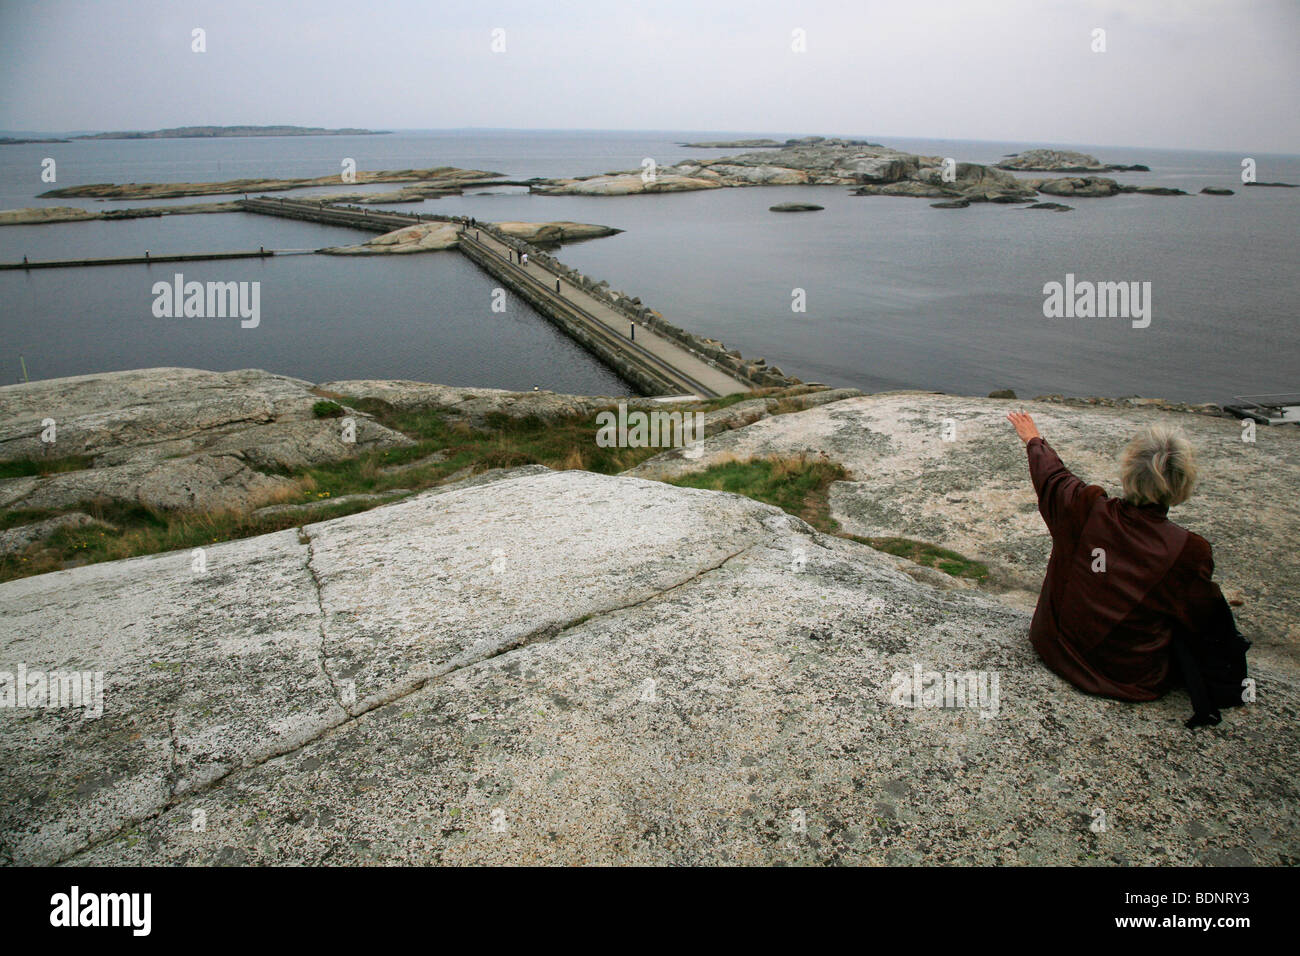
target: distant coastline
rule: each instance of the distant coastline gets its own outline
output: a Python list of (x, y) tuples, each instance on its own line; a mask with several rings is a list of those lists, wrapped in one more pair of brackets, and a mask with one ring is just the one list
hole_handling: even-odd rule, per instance
[(355, 128), (342, 128), (334, 129), (286, 125), (282, 126), (196, 126), (172, 128), (148, 131), (117, 131), (88, 134), (59, 139), (39, 139), (0, 137), (0, 145), (11, 145), (27, 143), (60, 143), (81, 140), (181, 139), (198, 138), (310, 136), (390, 135), (392, 131)]
[(72, 140), (65, 138), (28, 138), (0, 137), (0, 145), (38, 144), (51, 143), (66, 143)]

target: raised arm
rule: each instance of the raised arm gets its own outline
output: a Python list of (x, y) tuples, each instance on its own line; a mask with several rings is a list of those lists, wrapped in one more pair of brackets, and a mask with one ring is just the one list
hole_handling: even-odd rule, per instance
[(1090, 498), (1098, 497), (1097, 492), (1085, 497), (1085, 489), (1089, 487), (1069, 471), (1055, 452), (1041, 436), (1030, 415), (1012, 412), (1007, 417), (1026, 446), (1031, 477), (1039, 502), (1039, 510), (1053, 535), (1065, 529), (1070, 519), (1082, 517), (1081, 511), (1092, 504)]

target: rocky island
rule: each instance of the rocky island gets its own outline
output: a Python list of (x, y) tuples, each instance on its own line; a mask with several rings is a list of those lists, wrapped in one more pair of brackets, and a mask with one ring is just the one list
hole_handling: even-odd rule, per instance
[[(343, 255), (399, 254), (450, 249), (456, 247), (459, 225), (454, 222), (437, 221), (417, 224), (390, 232), (358, 245), (325, 248), (318, 251), (326, 254)], [(624, 230), (601, 225), (562, 221), (537, 223), (530, 222), (507, 221), (489, 224), (505, 234), (531, 244), (550, 245), (615, 235)]]
[[(1164, 196), (1188, 195), (1183, 189), (1125, 184), (1097, 175), (1020, 178), (1015, 171), (1092, 172), (1147, 169), (1143, 166), (1107, 165), (1086, 154), (1053, 150), (1031, 150), (992, 166), (957, 161), (950, 157), (917, 155), (862, 141), (813, 136), (762, 145), (762, 151), (678, 163), (647, 170), (613, 171), (591, 176), (510, 180), (500, 173), (444, 167), (366, 172), (356, 171), (354, 183), (402, 182), (410, 184), (392, 193), (339, 195), (332, 198), (366, 204), (413, 203), (463, 192), (472, 187), (522, 186), (539, 195), (619, 196), (767, 185), (841, 185), (855, 187), (855, 195), (940, 199), (939, 208), (964, 208), (972, 203), (1018, 204), (1035, 202), (1038, 194), (1094, 198), (1129, 193)], [(341, 185), (339, 176), (301, 179), (249, 179), (210, 183), (91, 184), (61, 188), (42, 193), (40, 198), (91, 198), (107, 200), (180, 197), (278, 191)], [(33, 210), (15, 210), (0, 214), (0, 225), (110, 217), (76, 210), (60, 213)], [(166, 213), (121, 211), (124, 216)]]
[(855, 195), (941, 199), (940, 208), (964, 208), (972, 203), (1020, 204), (1034, 202), (1040, 193), (1054, 196), (1101, 197), (1129, 193), (1160, 195), (1187, 195), (1182, 190), (1117, 183), (1114, 179), (1094, 176), (1027, 179), (1014, 175), (1012, 170), (1089, 171), (1134, 170), (1146, 167), (1105, 165), (1087, 155), (1040, 149), (1020, 155), (1020, 166), (1010, 161), (997, 166), (960, 162), (948, 157), (916, 155), (856, 140), (809, 137), (755, 152), (702, 160), (692, 160), (656, 168), (651, 176), (638, 171), (613, 172), (592, 176), (541, 180), (530, 185), (531, 191), (545, 195), (614, 196), (767, 185), (842, 185), (855, 187)]
[(1091, 155), (1075, 151), (1046, 149), (1036, 149), (1017, 154), (1012, 154), (997, 164), (999, 168), (1016, 171), (1067, 172), (1151, 171), (1148, 166), (1141, 164), (1128, 165), (1106, 164)]
[[(809, 136), (797, 138), (791, 138), (781, 142), (769, 138), (743, 139), (720, 141), (690, 142), (678, 144), (684, 147), (693, 148), (781, 148), (827, 142), (827, 138), (819, 136)], [(864, 140), (838, 139), (834, 142), (849, 145), (880, 146)]]
[(238, 206), (233, 202), (211, 202), (179, 205), (131, 208), (93, 209), (65, 206), (28, 207), (20, 209), (0, 211), (0, 226), (17, 225), (29, 225), (98, 220), (121, 220), (179, 215), (224, 213), (238, 211)]
[(1017, 201), (1033, 199), (1035, 190), (1008, 173), (976, 164), (956, 163), (953, 182), (944, 181), (944, 157), (924, 157), (857, 141), (811, 138), (770, 151), (683, 162), (658, 168), (652, 177), (633, 171), (567, 179), (542, 180), (531, 187), (533, 192), (548, 195), (621, 195), (763, 185), (842, 185), (858, 187), (859, 194), (979, 198), (1007, 196)]
[(423, 169), (371, 171), (356, 171), (352, 180), (343, 180), (339, 174), (310, 178), (282, 179), (255, 178), (205, 183), (162, 183), (90, 184), (65, 187), (44, 192), (37, 198), (89, 198), (110, 200), (175, 198), (196, 196), (281, 191), (312, 187), (395, 182), (413, 182), (429, 189), (454, 192), (471, 185), (490, 184), (503, 177), (498, 173), (441, 166)]

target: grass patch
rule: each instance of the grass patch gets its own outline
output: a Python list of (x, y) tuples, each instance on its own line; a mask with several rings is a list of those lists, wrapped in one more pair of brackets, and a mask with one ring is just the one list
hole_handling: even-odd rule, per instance
[[(320, 417), (332, 417), (346, 405), (413, 439), (412, 446), (364, 452), (356, 457), (314, 467), (265, 470), (293, 482), (274, 503), (309, 503), (403, 488), (418, 491), (445, 483), (451, 476), (538, 463), (556, 470), (578, 469), (603, 474), (618, 474), (663, 451), (658, 448), (602, 448), (596, 444), (596, 413), (547, 419), (490, 414), (478, 428), (428, 409), (401, 409), (381, 400), (318, 392), (323, 399), (313, 407)], [(198, 547), (285, 529), (370, 509), (376, 501), (344, 502), (308, 512), (262, 515), (227, 512), (201, 514), (164, 512), (138, 506), (115, 505), (91, 501), (62, 511), (30, 510), (0, 512), (0, 530), (79, 510), (117, 527), (118, 531), (96, 526), (63, 529), (19, 555), (0, 558), (0, 581), (74, 565)], [(724, 490), (776, 505), (826, 533), (839, 534), (838, 526), (830, 516), (827, 496), (830, 483), (849, 477), (842, 466), (824, 459), (803, 457), (726, 462), (672, 482), (683, 486)], [(42, 475), (88, 467), (90, 457), (23, 461), (0, 463), (0, 476)], [(786, 397), (804, 390), (763, 389), (673, 408), (713, 411), (752, 397)], [(945, 571), (963, 558), (936, 548), (935, 566)], [(439, 451), (438, 460), (420, 463)]]
[[(326, 507), (305, 516), (301, 514), (278, 514), (258, 516), (228, 512), (189, 514), (157, 512), (142, 508), (96, 508), (91, 502), (78, 509), (88, 513), (99, 510), (113, 516), (119, 530), (95, 526), (60, 529), (45, 541), (32, 546), (25, 554), (0, 557), (0, 581), (58, 570), (67, 566), (107, 561), (147, 554), (188, 550), (225, 541), (278, 531), (363, 510), (369, 505), (365, 502), (345, 503), (335, 507)], [(182, 559), (188, 567), (189, 558), (185, 555)]]
[(850, 478), (848, 472), (837, 463), (804, 455), (797, 458), (768, 457), (720, 462), (705, 470), (671, 479), (667, 482), (679, 486), (731, 492), (773, 505), (802, 519), (815, 528), (826, 533), (852, 540), (954, 576), (985, 582), (989, 573), (987, 566), (953, 551), (928, 543), (900, 537), (863, 537), (843, 532), (829, 510), (829, 488), (833, 482)]
[(341, 417), (344, 412), (343, 407), (335, 402), (327, 400), (322, 400), (314, 403), (312, 409), (313, 413), (316, 418), (334, 418)]
[[(417, 491), (439, 485), (458, 472), (476, 473), (492, 468), (539, 464), (558, 470), (579, 469), (606, 474), (620, 473), (662, 450), (597, 447), (595, 415), (577, 415), (546, 421), (536, 417), (512, 418), (503, 414), (489, 415), (483, 428), (475, 428), (428, 410), (402, 410), (377, 399), (356, 400), (342, 395), (333, 397), (414, 439), (413, 446), (365, 452), (354, 458), (302, 469), (264, 469), (267, 473), (291, 479), (295, 484), (274, 503), (305, 503), (403, 488)], [(374, 501), (343, 502), (307, 512), (261, 515), (228, 512), (193, 514), (90, 501), (61, 511), (29, 509), (0, 512), (0, 530), (26, 524), (71, 511), (81, 511), (116, 526), (119, 530), (97, 527), (63, 529), (19, 555), (0, 558), (0, 581), (62, 569), (69, 566), (197, 547), (272, 532), (374, 508)], [(14, 466), (21, 475), (87, 467), (90, 459), (65, 459)], [(384, 469), (419, 461), (441, 451), (443, 459), (389, 474)]]
[(418, 441), (414, 447), (384, 452), (381, 466), (411, 462), (439, 450), (448, 454), (450, 460), (437, 468), (446, 474), (472, 464), (476, 469), (541, 464), (557, 470), (580, 469), (605, 474), (619, 473), (662, 451), (656, 448), (636, 449), (602, 448), (596, 445), (595, 414), (566, 416), (545, 420), (536, 416), (512, 417), (500, 412), (486, 415), (483, 428), (475, 428), (463, 422), (449, 420), (434, 410), (401, 410), (376, 399), (348, 400), (348, 404), (374, 416), (381, 423)]
[(0, 479), (49, 475), (64, 472), (83, 470), (90, 466), (94, 456), (65, 456), (67, 457), (42, 459), (32, 458), (22, 458), (0, 461)]
[(17, 509), (0, 513), (0, 531), (23, 525), (35, 523), (56, 516), (59, 512), (47, 509)]
[(828, 494), (830, 483), (849, 478), (848, 473), (840, 464), (824, 459), (773, 457), (726, 461), (716, 464), (705, 470), (684, 475), (668, 480), (673, 485), (735, 493), (778, 507), (806, 521), (814, 527), (829, 533), (836, 533), (835, 523), (829, 513)]
[(988, 579), (989, 570), (986, 565), (955, 552), (929, 543), (901, 537), (867, 537), (845, 534), (841, 536), (860, 542), (887, 553), (906, 558), (918, 564), (937, 569), (955, 577), (968, 578), (982, 583)]

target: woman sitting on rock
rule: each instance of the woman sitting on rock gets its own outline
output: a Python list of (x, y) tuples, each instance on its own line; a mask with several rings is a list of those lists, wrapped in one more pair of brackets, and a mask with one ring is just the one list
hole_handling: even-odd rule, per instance
[(1121, 458), (1123, 499), (1110, 498), (1098, 485), (1087, 485), (1070, 472), (1041, 436), (1030, 415), (1012, 412), (1007, 417), (1026, 446), (1032, 481), (1054, 545), (1031, 627), (1031, 644), (1049, 668), (1086, 692), (1129, 701), (1156, 700), (1179, 680), (1187, 686), (1195, 712), (1187, 726), (1219, 723), (1218, 708), (1242, 703), (1246, 648), (1220, 589), (1212, 580), (1214, 566), (1209, 542), (1168, 520), (1167, 511), (1190, 497), (1197, 473), (1192, 447), (1182, 433), (1161, 427), (1148, 428), (1130, 441)]

